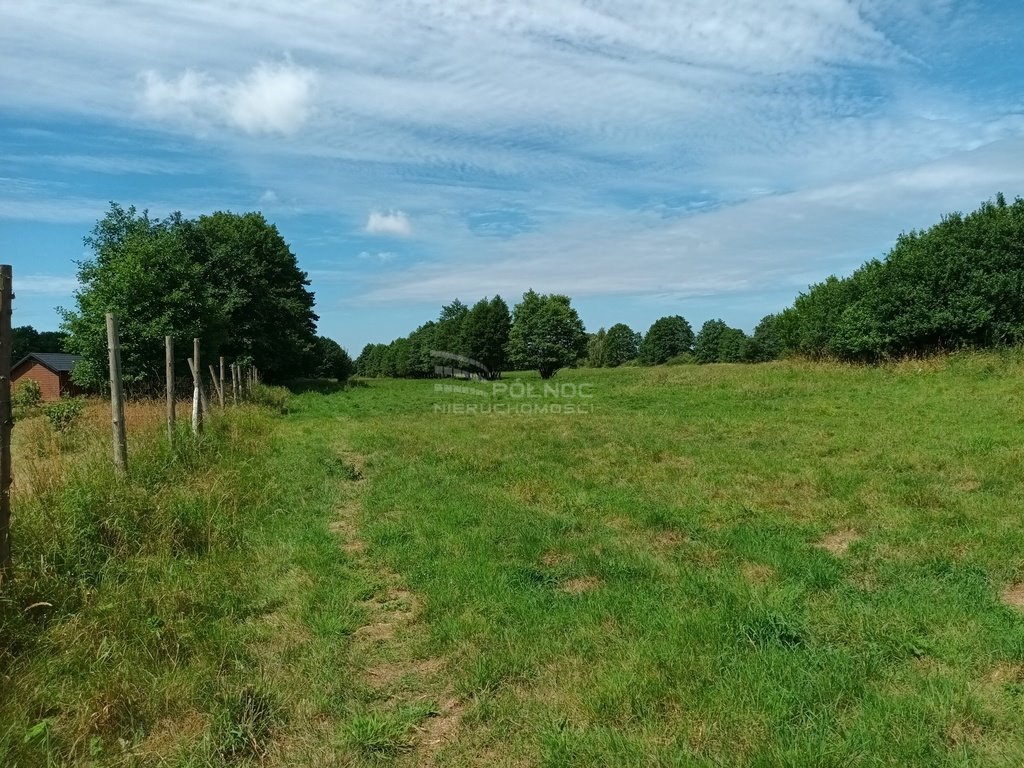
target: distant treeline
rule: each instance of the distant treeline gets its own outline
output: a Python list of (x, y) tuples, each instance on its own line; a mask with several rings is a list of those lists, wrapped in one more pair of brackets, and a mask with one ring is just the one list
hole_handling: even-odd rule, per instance
[(706, 321), (696, 334), (681, 314), (660, 318), (642, 335), (622, 322), (588, 335), (568, 297), (528, 292), (511, 313), (500, 296), (468, 306), (457, 300), (443, 308), (439, 318), (388, 344), (367, 344), (355, 364), (363, 376), (418, 377), (470, 373), (495, 377), (505, 370), (536, 368), (546, 379), (562, 366), (606, 367), (673, 363), (762, 362), (789, 356), (868, 362), (966, 347), (988, 347), (1024, 343), (1024, 199), (1008, 205), (1001, 193), (969, 215), (951, 214), (926, 231), (902, 234), (886, 258), (868, 262), (847, 278), (830, 277), (799, 295), (791, 307), (762, 319), (751, 336), (719, 319)]

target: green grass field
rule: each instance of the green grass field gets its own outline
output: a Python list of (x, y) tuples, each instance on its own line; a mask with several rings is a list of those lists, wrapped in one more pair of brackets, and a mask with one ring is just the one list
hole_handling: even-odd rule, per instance
[[(61, 586), (77, 597), (45, 621), (3, 630), (24, 645), (4, 661), (0, 763), (126, 765), (757, 766), (1024, 765), (1024, 618), (1022, 357), (963, 355), (875, 368), (798, 364), (563, 371), (554, 380), (582, 413), (551, 413), (556, 398), (511, 397), (539, 378), (509, 376), (499, 397), (436, 390), (434, 381), (369, 381), (335, 394), (300, 394), (282, 419), (244, 412), (246, 441), (227, 440), (244, 415), (229, 415), (199, 479), (193, 501), (210, 520), (204, 546), (155, 545), (107, 559), (86, 587)], [(526, 403), (548, 406), (548, 413), (443, 413), (494, 402), (511, 411)], [(180, 476), (144, 476), (143, 488), (181, 487)], [(27, 512), (28, 548), (44, 515)], [(47, 600), (21, 586), (17, 600)], [(488, 383), (444, 385), (490, 390)], [(159, 520), (183, 515), (160, 507)]]

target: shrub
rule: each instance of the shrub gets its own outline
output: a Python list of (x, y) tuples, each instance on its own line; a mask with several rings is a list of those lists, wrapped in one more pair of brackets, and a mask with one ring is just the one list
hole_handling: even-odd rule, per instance
[(287, 388), (278, 386), (269, 386), (258, 382), (250, 391), (250, 399), (254, 404), (265, 407), (283, 414), (288, 412), (288, 406), (291, 394)]
[(67, 433), (74, 427), (79, 420), (83, 412), (85, 404), (83, 398), (74, 397), (70, 398), (64, 398), (43, 408), (43, 413), (53, 429), (60, 433)]
[(32, 379), (24, 379), (15, 386), (12, 400), (15, 407), (27, 409), (39, 406), (42, 400), (41, 388), (38, 382)]

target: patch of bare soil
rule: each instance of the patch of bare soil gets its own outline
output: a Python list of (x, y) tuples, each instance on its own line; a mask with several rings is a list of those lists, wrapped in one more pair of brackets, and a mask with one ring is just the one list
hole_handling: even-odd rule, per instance
[(338, 510), (340, 517), (329, 524), (329, 530), (341, 539), (340, 548), (350, 555), (358, 555), (364, 552), (366, 548), (365, 544), (359, 536), (354, 518), (357, 512), (353, 507), (349, 506)]
[(453, 740), (458, 730), (465, 706), (459, 699), (452, 697), (444, 700), (440, 706), (437, 713), (426, 719), (418, 728), (418, 737), (417, 751), (421, 759), (417, 761), (421, 765), (425, 759), (432, 759), (435, 753)]
[(594, 576), (586, 576), (584, 577), (579, 577), (567, 580), (561, 586), (561, 590), (569, 594), (584, 594), (598, 589), (602, 584), (601, 580)]
[(1012, 607), (1020, 609), (1024, 609), (1024, 581), (1013, 585), (1004, 590), (1001, 597), (1003, 603)]
[(862, 538), (860, 534), (851, 529), (843, 529), (845, 530), (836, 531), (826, 536), (817, 542), (815, 546), (822, 548), (837, 556), (841, 556), (845, 554), (851, 545)]
[(367, 672), (367, 676), (372, 685), (377, 688), (390, 688), (402, 681), (408, 679), (417, 683), (421, 683), (437, 675), (444, 665), (443, 660), (433, 657), (419, 660), (402, 660), (395, 662), (384, 662), (371, 667)]

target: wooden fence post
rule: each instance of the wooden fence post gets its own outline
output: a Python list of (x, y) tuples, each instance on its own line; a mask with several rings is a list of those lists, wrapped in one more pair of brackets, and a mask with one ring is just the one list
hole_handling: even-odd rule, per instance
[(233, 404), (237, 405), (238, 395), (238, 367), (236, 363), (232, 363), (230, 367), (231, 368), (232, 394)]
[(219, 356), (219, 386), (218, 391), (220, 402), (220, 407), (222, 410), (225, 406), (225, 397), (224, 393), (225, 383), (225, 360), (224, 356)]
[(112, 313), (106, 313), (112, 416), (113, 448), (113, 456), (115, 468), (118, 475), (123, 476), (127, 473), (127, 449), (125, 424), (118, 324), (116, 316)]
[(194, 338), (193, 343), (193, 357), (189, 360), (189, 364), (193, 377), (194, 386), (192, 414), (192, 433), (198, 435), (202, 430), (202, 415), (201, 400), (202, 396), (200, 372), (199, 364), (200, 360), (200, 338)]
[(0, 587), (12, 577), (12, 567), (10, 523), (10, 488), (12, 480), (11, 437), (13, 425), (11, 398), (12, 305), (13, 298), (12, 283), (12, 266), (3, 264), (0, 268)]
[(173, 446), (174, 441), (175, 423), (175, 391), (173, 337), (169, 335), (165, 337), (166, 396), (167, 424), (169, 443)]
[(223, 402), (223, 397), (218, 384), (218, 380), (216, 371), (213, 365), (211, 364), (208, 366), (211, 377), (211, 383), (213, 392), (217, 394), (218, 398), (221, 403)]

